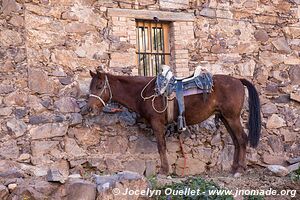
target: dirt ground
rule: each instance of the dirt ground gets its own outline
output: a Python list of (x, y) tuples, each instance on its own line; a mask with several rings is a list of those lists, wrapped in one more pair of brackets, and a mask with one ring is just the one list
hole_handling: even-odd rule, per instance
[[(279, 193), (283, 190), (296, 190), (296, 194), (291, 196), (292, 195), (281, 195), (279, 194), (274, 196), (272, 195), (263, 197), (266, 200), (286, 200), (291, 199), (300, 200), (300, 180), (293, 180), (289, 174), (285, 177), (277, 177), (272, 174), (268, 169), (260, 167), (256, 168), (251, 168), (246, 171), (243, 175), (237, 178), (225, 172), (223, 173), (214, 173), (208, 174), (204, 177), (206, 180), (210, 180), (214, 182), (223, 188), (227, 188), (234, 191), (243, 189), (246, 190), (263, 190), (267, 191), (271, 188)], [(238, 200), (243, 199), (241, 195), (234, 198)]]

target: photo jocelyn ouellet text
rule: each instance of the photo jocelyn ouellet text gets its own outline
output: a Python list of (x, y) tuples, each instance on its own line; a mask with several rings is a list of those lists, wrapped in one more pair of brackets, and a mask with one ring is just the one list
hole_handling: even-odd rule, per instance
[(114, 195), (127, 195), (131, 196), (134, 195), (138, 195), (150, 197), (165, 195), (169, 196), (197, 196), (201, 195), (210, 196), (227, 196), (229, 195), (234, 197), (241, 196), (257, 195), (258, 196), (286, 196), (295, 197), (297, 192), (296, 190), (276, 190), (271, 188), (267, 189), (238, 189), (234, 190), (220, 189), (214, 189), (203, 192), (199, 189), (196, 189), (186, 188), (182, 190), (175, 189), (171, 188), (166, 188), (163, 190), (152, 189), (148, 188), (144, 190), (134, 190), (127, 188), (126, 189), (121, 191), (120, 189), (116, 188), (115, 187), (112, 191)]

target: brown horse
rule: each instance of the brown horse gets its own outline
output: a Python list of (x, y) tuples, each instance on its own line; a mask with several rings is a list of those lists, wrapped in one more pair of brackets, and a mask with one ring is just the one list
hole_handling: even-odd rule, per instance
[[(233, 141), (235, 147), (233, 164), (232, 167), (233, 173), (242, 172), (246, 166), (245, 160), (246, 148), (248, 141), (251, 147), (256, 147), (259, 141), (261, 126), (260, 106), (258, 94), (254, 86), (248, 80), (235, 78), (225, 75), (213, 75), (214, 86), (213, 91), (204, 99), (202, 94), (198, 94), (184, 97), (185, 105), (185, 116), (187, 125), (191, 125), (200, 123), (214, 114), (217, 114), (225, 125)], [(161, 162), (161, 166), (160, 173), (165, 174), (169, 174), (169, 167), (166, 152), (165, 127), (167, 123), (167, 116), (166, 112), (160, 114), (155, 112), (151, 104), (151, 100), (143, 100), (141, 96), (141, 90), (154, 78), (141, 76), (118, 76), (106, 73), (94, 73), (90, 71), (92, 78), (90, 86), (90, 95), (87, 105), (90, 111), (99, 112), (103, 109), (103, 107), (109, 100), (113, 100), (138, 113), (150, 123), (157, 139), (157, 144)], [(241, 112), (243, 105), (245, 93), (244, 86), (247, 87), (249, 94), (249, 109), (250, 113), (248, 125), (249, 131), (248, 137), (244, 131), (240, 119)], [(144, 92), (145, 96), (149, 96), (154, 93), (155, 81), (152, 81)], [(158, 96), (155, 101), (155, 107), (162, 110), (164, 106), (163, 98)], [(178, 113), (177, 106), (175, 106), (174, 120)]]

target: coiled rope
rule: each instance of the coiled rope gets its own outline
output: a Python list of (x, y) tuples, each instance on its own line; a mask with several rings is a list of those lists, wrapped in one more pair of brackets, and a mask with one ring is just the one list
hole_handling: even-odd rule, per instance
[(161, 96), (155, 92), (154, 94), (147, 97), (143, 95), (143, 94), (145, 90), (150, 84), (152, 81), (156, 79), (156, 77), (153, 77), (145, 86), (142, 90), (140, 94), (142, 99), (145, 101), (151, 99), (152, 103), (152, 107), (154, 110), (156, 112), (160, 114), (165, 112), (167, 110), (169, 103), (169, 101), (174, 99), (174, 97), (171, 97), (171, 98), (166, 95), (162, 95), (164, 96), (166, 100), (166, 104), (164, 108), (161, 110), (156, 109), (155, 106), (155, 99), (159, 96)]

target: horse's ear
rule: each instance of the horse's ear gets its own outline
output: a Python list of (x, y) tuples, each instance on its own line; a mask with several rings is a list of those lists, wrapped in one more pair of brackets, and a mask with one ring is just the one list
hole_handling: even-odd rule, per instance
[(96, 70), (98, 78), (99, 77), (100, 77), (101, 72), (98, 70)]
[(91, 77), (95, 77), (97, 75), (95, 73), (90, 70), (89, 72), (90, 72)]

